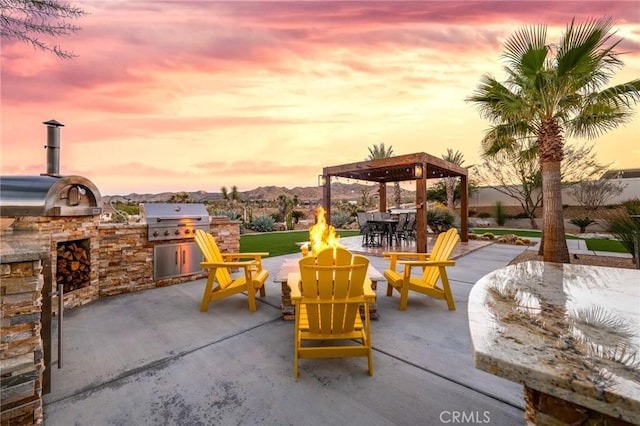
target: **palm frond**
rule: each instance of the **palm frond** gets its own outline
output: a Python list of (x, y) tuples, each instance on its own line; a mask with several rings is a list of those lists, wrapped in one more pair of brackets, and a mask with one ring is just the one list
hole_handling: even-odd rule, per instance
[(489, 129), (485, 134), (481, 142), (481, 156), (493, 156), (503, 151), (507, 151), (511, 152), (515, 150), (519, 150), (523, 140), (530, 138), (534, 131), (526, 122), (513, 123), (499, 124)]
[(543, 66), (548, 50), (548, 46), (546, 45), (547, 27), (543, 25), (537, 26), (526, 27), (519, 30), (505, 42), (505, 51), (504, 56), (512, 68), (518, 69), (521, 73), (528, 76), (533, 79)]
[(595, 94), (596, 100), (599, 102), (604, 102), (608, 103), (612, 106), (619, 107), (625, 107), (630, 108), (640, 102), (640, 79), (636, 79), (625, 83), (610, 87), (600, 92)]
[(611, 33), (613, 22), (610, 17), (591, 20), (579, 25), (572, 21), (562, 38), (556, 58), (558, 75), (561, 80), (571, 82), (576, 89), (576, 85), (590, 84), (593, 88), (596, 84), (600, 85), (607, 83), (612, 75), (613, 68), (620, 64), (614, 49), (620, 41), (614, 42), (607, 46), (614, 33)]
[(517, 93), (511, 91), (507, 87), (490, 76), (486, 75), (481, 78), (481, 81), (473, 95), (466, 99), (467, 101), (474, 102), (483, 117), (497, 122), (510, 117), (514, 119), (521, 116), (524, 111), (521, 96)]
[(628, 122), (632, 116), (632, 111), (619, 108), (611, 108), (605, 104), (596, 104), (584, 109), (581, 113), (576, 115), (566, 123), (567, 136), (571, 136), (584, 137), (590, 139), (594, 139), (602, 135), (608, 131)]
[(369, 154), (367, 160), (386, 158), (393, 156), (393, 148), (391, 145), (387, 150), (384, 143), (380, 143), (379, 145), (375, 144), (373, 146), (368, 148)]

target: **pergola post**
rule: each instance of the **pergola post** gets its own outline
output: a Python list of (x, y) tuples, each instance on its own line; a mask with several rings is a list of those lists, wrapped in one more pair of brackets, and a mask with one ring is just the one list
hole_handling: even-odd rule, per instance
[(426, 165), (423, 165), (423, 171), (422, 176), (416, 179), (416, 253), (427, 253), (427, 218), (426, 181), (427, 169)]
[(462, 175), (460, 184), (461, 186), (461, 209), (460, 213), (461, 217), (461, 242), (468, 242), (468, 235), (469, 231), (468, 226), (468, 178), (466, 175)]
[[(328, 224), (330, 224), (331, 212), (331, 175), (329, 175), (325, 172), (323, 172), (321, 184), (322, 184), (323, 196), (323, 207), (326, 213), (326, 220)], [(317, 217), (316, 220), (317, 223)]]
[(386, 212), (386, 207), (387, 203), (386, 198), (386, 183), (380, 183), (379, 186), (379, 211), (382, 212)]

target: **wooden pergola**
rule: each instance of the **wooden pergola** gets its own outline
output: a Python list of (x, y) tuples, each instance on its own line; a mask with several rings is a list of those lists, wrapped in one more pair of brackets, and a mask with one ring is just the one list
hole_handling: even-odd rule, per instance
[(427, 222), (426, 183), (428, 179), (438, 179), (448, 177), (461, 177), (461, 238), (463, 242), (468, 242), (468, 169), (425, 153), (414, 153), (405, 155), (371, 160), (323, 168), (321, 183), (323, 190), (323, 204), (327, 217), (331, 217), (331, 179), (335, 177), (374, 182), (378, 182), (380, 187), (379, 194), (379, 210), (382, 212), (386, 211), (386, 184), (391, 182), (416, 181), (416, 251), (420, 253), (427, 253)]

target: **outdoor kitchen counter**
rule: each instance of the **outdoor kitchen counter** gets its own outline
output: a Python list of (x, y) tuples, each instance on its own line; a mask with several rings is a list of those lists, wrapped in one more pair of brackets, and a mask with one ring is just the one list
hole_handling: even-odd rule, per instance
[(525, 262), (494, 271), (479, 280), (470, 292), (468, 309), (475, 368), (525, 385), (526, 421), (530, 424), (566, 423), (582, 424), (588, 420), (601, 424), (640, 424), (640, 270), (538, 262)]
[(50, 254), (50, 236), (35, 232), (11, 231), (3, 231), (0, 235), (0, 259), (2, 264), (22, 262), (47, 258)]

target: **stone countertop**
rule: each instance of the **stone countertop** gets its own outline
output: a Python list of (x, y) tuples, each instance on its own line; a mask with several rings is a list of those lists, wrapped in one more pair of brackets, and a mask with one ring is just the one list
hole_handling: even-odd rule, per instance
[(50, 235), (45, 235), (35, 232), (5, 231), (0, 234), (0, 262), (3, 264), (29, 261), (47, 258), (50, 254), (50, 246), (51, 242)]
[(634, 423), (639, 422), (640, 404), (640, 270), (538, 262), (531, 261), (509, 266), (492, 272), (479, 280), (470, 293), (468, 309), (470, 331), (476, 368), (585, 407)]

